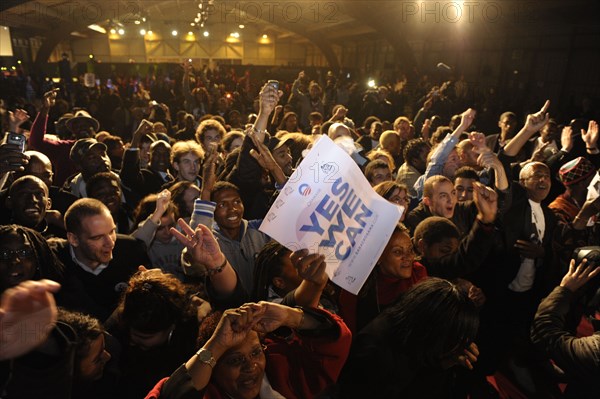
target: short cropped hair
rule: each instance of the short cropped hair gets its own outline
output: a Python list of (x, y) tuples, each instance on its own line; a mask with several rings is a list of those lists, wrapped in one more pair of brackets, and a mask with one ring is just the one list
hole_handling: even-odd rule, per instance
[(91, 198), (81, 198), (74, 202), (67, 210), (65, 214), (65, 221), (66, 231), (78, 235), (81, 233), (82, 227), (82, 222), (84, 218), (105, 214), (110, 215), (110, 212), (106, 206), (99, 200)]
[(467, 166), (463, 166), (456, 170), (454, 177), (455, 182), (457, 178), (461, 178), (472, 179), (478, 181), (480, 180), (479, 176), (474, 168)]
[(460, 234), (456, 226), (447, 218), (436, 216), (431, 216), (420, 222), (415, 229), (413, 237), (415, 245), (422, 239), (425, 244), (430, 245), (441, 242), (447, 238), (460, 238)]
[(210, 200), (213, 201), (217, 193), (221, 191), (226, 190), (228, 189), (233, 190), (239, 193), (239, 188), (235, 185), (229, 182), (223, 181), (219, 181), (214, 184), (213, 188), (210, 193)]
[(425, 180), (423, 188), (423, 197), (427, 197), (430, 198), (433, 194), (433, 188), (434, 184), (446, 181), (452, 184), (452, 182), (446, 177), (442, 175), (433, 175), (435, 176), (431, 176)]

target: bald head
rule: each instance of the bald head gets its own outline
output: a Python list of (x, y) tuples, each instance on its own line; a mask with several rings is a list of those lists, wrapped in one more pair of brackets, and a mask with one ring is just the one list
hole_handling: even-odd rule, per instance
[(52, 164), (49, 158), (43, 153), (36, 151), (25, 151), (24, 154), (30, 157), (29, 163), (24, 166), (24, 170), (21, 172), (15, 172), (15, 177), (18, 178), (29, 175), (34, 176), (42, 180), (48, 188), (52, 186), (53, 182), (53, 177)]
[(341, 123), (337, 122), (332, 124), (329, 128), (328, 133), (329, 139), (330, 137), (333, 141), (334, 140), (339, 137), (343, 136), (347, 136), (352, 137), (352, 135), (348, 127)]

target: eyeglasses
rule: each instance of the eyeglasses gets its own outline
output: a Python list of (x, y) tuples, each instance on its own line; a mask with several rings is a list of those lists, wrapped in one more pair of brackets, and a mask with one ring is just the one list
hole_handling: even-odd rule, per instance
[(32, 257), (34, 255), (34, 251), (33, 248), (25, 248), (27, 249), (11, 250), (0, 250), (0, 260), (5, 261), (7, 261), (15, 258), (16, 257), (20, 258), (19, 259)]
[(246, 362), (251, 363), (257, 361), (264, 353), (266, 349), (266, 345), (260, 345), (252, 350), (252, 352), (248, 355), (238, 354), (230, 356), (224, 359), (224, 363), (229, 367), (240, 367), (246, 363)]

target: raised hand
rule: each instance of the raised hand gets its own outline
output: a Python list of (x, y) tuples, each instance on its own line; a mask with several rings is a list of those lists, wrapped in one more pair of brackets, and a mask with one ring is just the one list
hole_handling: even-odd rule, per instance
[(250, 154), (259, 164), (262, 168), (271, 171), (275, 169), (278, 165), (274, 159), (270, 151), (266, 145), (262, 142), (259, 139), (253, 132), (248, 132), (248, 136), (250, 137), (253, 142), (255, 148), (250, 150)]
[(457, 130), (462, 132), (469, 128), (471, 125), (476, 115), (476, 111), (474, 110), (475, 109), (469, 108), (461, 114), (461, 121), (457, 129)]
[(497, 197), (497, 193), (492, 189), (478, 182), (474, 182), (473, 198), (478, 211), (477, 219), (486, 224), (493, 223), (496, 218), (498, 208)]
[(153, 127), (153, 123), (143, 118), (138, 127), (134, 133), (131, 144), (131, 148), (139, 148), (140, 143), (143, 136), (147, 134), (152, 133)]
[(259, 112), (267, 116), (270, 115), (278, 103), (280, 98), (283, 94), (283, 92), (277, 89), (268, 83), (264, 85), (259, 94), (259, 103), (260, 105)]
[(22, 153), (19, 146), (15, 144), (0, 144), (0, 176), (7, 172), (18, 171), (24, 171), (24, 166), (28, 164), (30, 157)]
[(220, 156), (217, 149), (218, 145), (217, 143), (211, 143), (208, 148), (205, 157), (202, 167), (202, 194), (203, 192), (202, 200), (210, 200), (210, 193), (217, 179), (216, 172), (217, 163)]
[(262, 301), (258, 303), (245, 304), (242, 308), (250, 308), (254, 310), (253, 317), (253, 329), (258, 332), (268, 333), (282, 326), (288, 326), (294, 328), (299, 327), (302, 317), (301, 310), (295, 309), (282, 305), (271, 302)]
[(168, 189), (163, 189), (157, 196), (156, 206), (155, 208), (154, 215), (159, 216), (157, 217), (162, 217), (166, 211), (169, 203), (171, 199), (171, 193)]
[(346, 116), (348, 111), (345, 107), (341, 106), (337, 108), (335, 113), (331, 118), (332, 121), (343, 121)]
[(217, 347), (219, 352), (223, 353), (229, 349), (244, 342), (248, 333), (252, 330), (255, 310), (247, 306), (238, 308), (226, 310), (223, 314), (215, 330), (206, 345), (209, 347)]
[(562, 129), (561, 136), (561, 150), (565, 151), (566, 152), (570, 152), (573, 146), (573, 143), (572, 130), (571, 126), (566, 126)]
[(552, 143), (548, 142), (544, 143), (535, 150), (532, 155), (530, 159), (531, 162), (543, 162), (545, 159), (544, 152), (547, 147)]
[(575, 267), (575, 260), (572, 258), (567, 274), (563, 278), (559, 286), (569, 289), (572, 293), (576, 291), (597, 275), (600, 274), (600, 267), (595, 266), (593, 262), (589, 262), (585, 258), (581, 263)]
[(582, 138), (586, 145), (586, 148), (591, 149), (596, 149), (598, 140), (598, 133), (599, 131), (597, 122), (592, 119), (589, 123), (587, 131), (581, 129)]
[(473, 146), (473, 151), (477, 153), (482, 154), (486, 152), (491, 152), (491, 148), (490, 150), (486, 145), (485, 139), (485, 135), (483, 133), (475, 132), (471, 132), (468, 136), (469, 141), (470, 141)]
[(550, 100), (546, 100), (546, 101), (540, 110), (536, 113), (528, 115), (526, 120), (525, 127), (526, 130), (531, 133), (534, 133), (538, 131), (548, 122), (549, 118), (548, 109), (550, 104)]
[(25, 110), (21, 109), (17, 109), (13, 112), (9, 110), (9, 127), (10, 131), (14, 132), (18, 132), (17, 131), (22, 124), (29, 119), (29, 116)]
[(477, 346), (473, 341), (468, 347), (464, 349), (463, 353), (457, 357), (456, 363), (470, 370), (474, 369), (473, 368), (473, 364), (477, 361), (479, 355), (479, 351)]
[(298, 275), (307, 281), (319, 286), (325, 286), (328, 280), (328, 277), (326, 273), (326, 264), (324, 255), (314, 254), (309, 254), (308, 250), (304, 249), (292, 253), (290, 257), (292, 264), (298, 272)]
[(187, 248), (188, 254), (194, 262), (204, 265), (208, 270), (220, 267), (226, 259), (210, 229), (206, 226), (199, 224), (195, 231), (180, 217), (178, 223), (183, 233), (174, 228), (169, 229), (178, 241)]
[(60, 288), (59, 284), (50, 280), (41, 280), (39, 281), (26, 281), (12, 288), (7, 289), (0, 298), (0, 360), (15, 358), (26, 353), (45, 341), (55, 324), (57, 317), (57, 308), (52, 294), (57, 292)]
[(43, 98), (43, 107), (45, 110), (49, 110), (51, 108), (55, 105), (57, 96), (60, 89), (56, 88), (44, 93)]

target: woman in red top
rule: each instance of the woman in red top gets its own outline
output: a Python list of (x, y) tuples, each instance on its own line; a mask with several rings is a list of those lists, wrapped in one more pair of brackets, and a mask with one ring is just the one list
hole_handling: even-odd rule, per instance
[(353, 334), (359, 331), (382, 311), (396, 301), (401, 295), (418, 282), (428, 277), (424, 266), (415, 261), (415, 254), (410, 236), (406, 227), (399, 223), (396, 227), (375, 267), (357, 296), (342, 289), (339, 298), (339, 312)]

